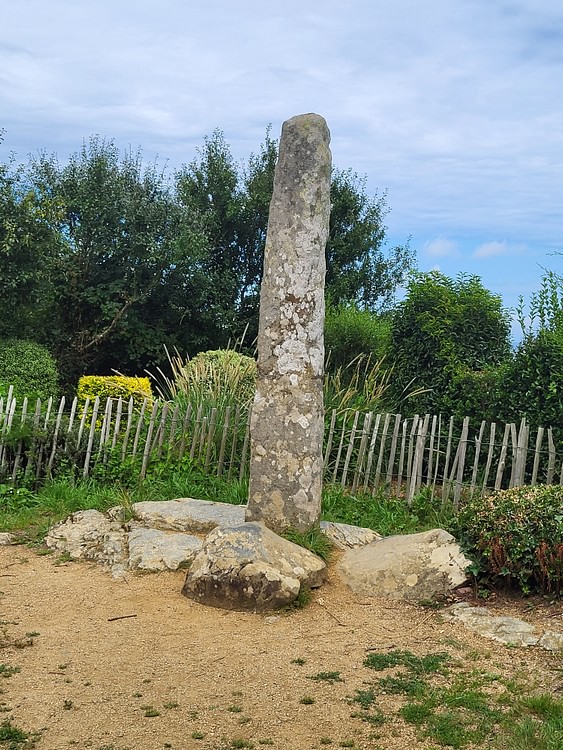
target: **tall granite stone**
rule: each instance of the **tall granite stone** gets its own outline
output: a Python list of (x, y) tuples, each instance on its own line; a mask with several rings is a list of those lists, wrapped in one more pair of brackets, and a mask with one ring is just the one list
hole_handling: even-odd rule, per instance
[(324, 312), (325, 248), (329, 229), (331, 157), (329, 146), (330, 136), (325, 120), (314, 113), (294, 117), (283, 124), (269, 216), (261, 291), (258, 343), (258, 376), (250, 428), (251, 450), (249, 498), (246, 521), (260, 521), (277, 533), (289, 528), (305, 531), (318, 524), (320, 516), (322, 479), (324, 341)]

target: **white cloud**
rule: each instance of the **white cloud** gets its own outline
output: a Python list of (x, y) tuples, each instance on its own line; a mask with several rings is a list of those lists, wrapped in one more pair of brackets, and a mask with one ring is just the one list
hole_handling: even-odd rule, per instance
[(470, 257), (477, 259), (483, 259), (501, 256), (522, 256), (528, 249), (525, 244), (519, 243), (510, 243), (505, 240), (501, 241), (490, 241), (477, 246)]
[(456, 243), (444, 237), (438, 237), (428, 241), (423, 245), (423, 252), (430, 257), (451, 258), (457, 257), (461, 254)]

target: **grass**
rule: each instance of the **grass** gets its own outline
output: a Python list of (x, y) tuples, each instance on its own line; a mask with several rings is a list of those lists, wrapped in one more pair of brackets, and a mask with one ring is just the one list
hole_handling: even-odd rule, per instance
[(320, 682), (325, 682), (332, 685), (337, 682), (343, 682), (339, 671), (327, 671), (325, 672), (320, 672), (315, 675), (311, 675), (306, 678), (308, 679)]
[(34, 747), (39, 738), (37, 734), (24, 731), (13, 724), (8, 719), (0, 724), (0, 746), (4, 750), (22, 750)]
[(468, 670), (444, 652), (435, 653), (419, 656), (405, 650), (395, 650), (385, 653), (371, 653), (364, 661), (364, 667), (376, 671), (389, 671), (385, 676), (374, 679), (367, 689), (357, 690), (350, 702), (358, 705), (359, 709), (351, 716), (378, 725), (387, 719), (377, 705), (378, 697), (383, 694), (399, 696), (404, 700), (396, 712), (395, 723), (397, 718), (415, 727), (421, 740), (429, 740), (437, 746), (463, 750), (470, 747), (521, 750), (561, 750), (563, 746), (563, 700), (552, 695), (534, 694), (528, 682), (503, 679), (500, 675), (473, 668)]

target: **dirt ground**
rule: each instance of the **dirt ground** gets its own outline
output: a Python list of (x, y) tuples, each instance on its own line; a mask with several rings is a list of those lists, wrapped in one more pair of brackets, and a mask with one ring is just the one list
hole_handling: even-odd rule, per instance
[[(180, 595), (185, 572), (127, 576), (117, 581), (95, 566), (40, 555), (23, 546), (0, 547), (0, 664), (21, 670), (0, 681), (0, 718), (26, 730), (40, 731), (37, 750), (70, 750), (74, 747), (110, 750), (196, 750), (271, 746), (276, 750), (307, 750), (326, 746), (364, 748), (431, 748), (433, 743), (417, 739), (416, 730), (396, 717), (378, 728), (350, 715), (355, 711), (348, 699), (377, 675), (362, 665), (367, 653), (398, 648), (421, 654), (446, 650), (470, 669), (477, 665), (507, 675), (527, 675), (533, 686), (544, 691), (563, 690), (560, 656), (537, 649), (510, 649), (470, 633), (460, 625), (443, 622), (439, 610), (376, 599), (358, 598), (339, 583), (334, 573), (303, 610), (268, 615), (222, 611), (197, 604)], [(544, 629), (563, 630), (562, 607), (538, 600), (533, 607), (524, 600), (488, 602), (499, 613), (518, 615)], [(313, 681), (309, 677), (328, 671), (340, 672), (342, 682)], [(392, 709), (396, 696), (382, 696), (383, 710)], [(315, 700), (310, 704), (300, 702), (306, 695)]]

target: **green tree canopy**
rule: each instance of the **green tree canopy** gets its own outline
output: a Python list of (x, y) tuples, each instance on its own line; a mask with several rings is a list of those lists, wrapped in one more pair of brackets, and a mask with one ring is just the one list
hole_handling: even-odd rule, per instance
[(480, 371), (505, 361), (510, 355), (510, 325), (508, 312), (502, 308), (501, 299), (484, 288), (478, 277), (461, 274), (454, 280), (436, 272), (417, 275), (409, 284), (406, 297), (397, 307), (392, 317), (391, 348), (394, 366), (393, 386), (397, 399), (412, 386), (430, 389), (426, 393), (413, 400), (408, 409), (433, 413), (453, 411), (452, 398), (455, 378), (463, 371)]

